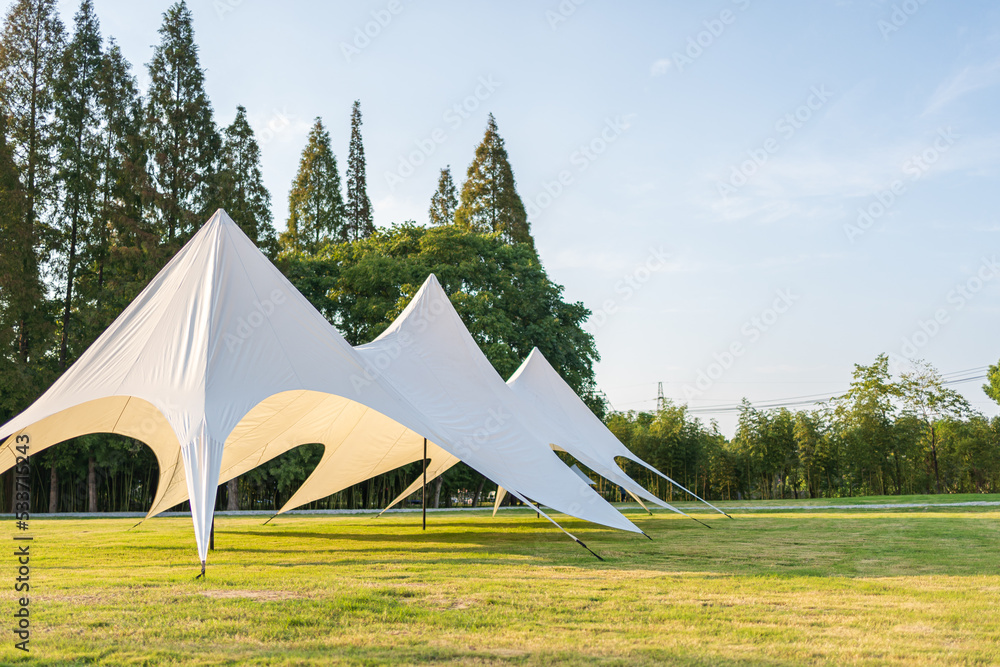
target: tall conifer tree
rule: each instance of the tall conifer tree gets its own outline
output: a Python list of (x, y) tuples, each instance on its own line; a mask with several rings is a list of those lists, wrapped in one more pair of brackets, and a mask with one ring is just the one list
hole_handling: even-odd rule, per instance
[(91, 242), (93, 246), (91, 271), (85, 276), (86, 286), (95, 305), (92, 335), (96, 335), (133, 299), (160, 267), (164, 258), (155, 252), (159, 239), (145, 213), (153, 197), (151, 184), (146, 168), (148, 157), (142, 131), (144, 111), (137, 84), (130, 65), (113, 39), (109, 39), (108, 47), (103, 57), (99, 81), (99, 99), (102, 121), (100, 141), (99, 208), (96, 236)]
[(524, 205), (516, 190), (516, 185), (503, 140), (499, 134), (494, 116), (490, 113), (485, 136), (475, 151), (475, 157), (467, 172), (467, 179), (462, 188), (459, 205), (455, 214), (455, 221), (458, 226), (478, 231), (499, 233), (509, 242), (525, 243), (534, 246)]
[(27, 193), (21, 182), (19, 171), (15, 163), (12, 149), (7, 140), (5, 117), (0, 116), (0, 336), (0, 420), (5, 421), (22, 409), (31, 398), (23, 361), (20, 352), (20, 331), (24, 311), (42, 290), (32, 238), (25, 230), (27, 215)]
[(94, 227), (97, 213), (100, 145), (99, 140), (100, 110), (98, 98), (99, 72), (102, 62), (100, 30), (91, 0), (83, 0), (75, 17), (74, 35), (64, 52), (54, 91), (54, 112), (56, 136), (57, 174), (61, 199), (61, 214), (56, 217), (59, 234), (63, 290), (60, 324), (59, 371), (66, 370), (70, 353), (71, 320), (75, 305), (74, 292), (78, 265), (86, 256), (90, 241), (100, 234)]
[(151, 157), (152, 174), (157, 193), (156, 201), (160, 223), (168, 245), (183, 244), (213, 210), (211, 181), (221, 141), (214, 122), (212, 107), (204, 89), (204, 73), (199, 63), (198, 48), (195, 43), (191, 12), (182, 0), (167, 8), (160, 31), (161, 39), (148, 66), (151, 81), (146, 111), (146, 134)]
[(16, 293), (11, 293), (8, 308), (12, 309), (18, 341), (18, 352), (22, 365), (40, 355), (44, 340), (45, 316), (41, 308), (44, 298), (44, 290), (40, 275), (38, 250), (48, 236), (43, 216), (55, 208), (52, 199), (53, 174), (51, 117), (54, 80), (64, 43), (64, 30), (54, 0), (18, 0), (6, 15), (0, 40), (0, 111), (5, 115), (9, 147), (19, 172), (24, 194), (24, 219), (19, 224), (16, 241), (22, 248), (16, 253), (23, 275)]
[(347, 199), (346, 204), (346, 224), (350, 241), (365, 238), (374, 233), (374, 226), (370, 200), (367, 193), (366, 176), (366, 163), (360, 128), (362, 123), (360, 108), (360, 101), (356, 100), (352, 106), (351, 123), (351, 135), (346, 176)]
[(330, 137), (321, 120), (317, 117), (309, 135), (289, 197), (289, 217), (286, 231), (281, 235), (280, 243), (283, 250), (313, 253), (326, 243), (346, 240), (347, 236), (344, 217), (344, 206), (341, 190), (341, 183), (336, 160), (331, 148)]
[(438, 187), (432, 197), (429, 212), (429, 224), (434, 225), (454, 224), (454, 216), (458, 204), (454, 182), (452, 178), (449, 165), (440, 171)]
[(243, 106), (239, 106), (234, 120), (223, 132), (223, 141), (220, 159), (218, 202), (251, 239), (272, 258), (276, 253), (276, 242), (272, 219), (270, 194), (263, 183), (261, 167), (261, 152)]

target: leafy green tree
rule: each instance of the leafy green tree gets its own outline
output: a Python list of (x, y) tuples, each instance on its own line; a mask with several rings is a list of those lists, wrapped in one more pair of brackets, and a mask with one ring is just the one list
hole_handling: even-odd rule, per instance
[(4, 245), (5, 252), (10, 249), (23, 274), (21, 278), (8, 276), (7, 309), (14, 322), (22, 366), (41, 356), (47, 339), (43, 284), (40, 273), (39, 251), (49, 233), (42, 219), (45, 213), (55, 208), (52, 191), (54, 181), (52, 148), (54, 135), (52, 129), (53, 86), (64, 43), (64, 29), (54, 0), (19, 0), (8, 10), (0, 37), (0, 108), (5, 116), (8, 142), (24, 193), (22, 222), (8, 221), (8, 231), (13, 232), (16, 223), (17, 249)]
[(455, 187), (449, 166), (441, 170), (437, 189), (432, 197), (429, 212), (429, 224), (434, 226), (454, 223), (455, 212), (458, 202)]
[(850, 462), (853, 476), (849, 483), (852, 487), (854, 483), (865, 486), (874, 494), (885, 494), (890, 479), (895, 482), (897, 495), (902, 493), (903, 458), (905, 453), (900, 446), (906, 442), (897, 439), (894, 424), (897, 411), (896, 399), (902, 394), (899, 385), (892, 380), (888, 365), (888, 355), (880, 354), (870, 366), (856, 364), (849, 392), (834, 400), (834, 416), (843, 432), (847, 449), (845, 454)]
[(503, 140), (499, 134), (494, 116), (490, 113), (484, 138), (475, 151), (475, 157), (467, 172), (467, 179), (463, 185), (459, 204), (454, 217), (457, 226), (477, 231), (497, 233), (508, 243), (523, 243), (534, 246), (524, 205), (516, 190), (516, 183)]
[(254, 243), (272, 258), (276, 256), (277, 247), (270, 206), (271, 200), (269, 192), (263, 184), (260, 149), (246, 116), (246, 109), (239, 105), (234, 121), (224, 130), (220, 172), (218, 178), (219, 189), (217, 200)]
[(839, 470), (840, 454), (838, 450), (839, 441), (830, 426), (829, 417), (825, 410), (799, 411), (795, 415), (794, 435), (796, 442), (800, 475), (808, 493), (808, 497), (815, 498), (823, 496), (824, 492), (832, 496), (839, 492)]
[(740, 407), (737, 431), (734, 444), (741, 450), (746, 468), (746, 480), (757, 480), (759, 490), (764, 498), (784, 497), (787, 492), (797, 495), (798, 468), (794, 416), (785, 408), (769, 411), (757, 410), (744, 398)]
[(150, 152), (153, 181), (156, 189), (156, 206), (165, 241), (172, 246), (184, 243), (213, 210), (211, 179), (222, 144), (213, 119), (213, 110), (204, 88), (204, 72), (200, 66), (192, 22), (192, 15), (185, 2), (181, 0), (167, 8), (159, 32), (161, 39), (148, 66), (150, 81), (145, 122), (146, 142)]
[(971, 413), (971, 407), (963, 396), (953, 389), (944, 386), (942, 377), (933, 366), (925, 361), (916, 361), (912, 370), (902, 373), (900, 377), (900, 391), (906, 410), (918, 421), (926, 444), (933, 474), (935, 493), (941, 493), (941, 478), (939, 462), (939, 435), (937, 429), (938, 421), (945, 419), (961, 419)]
[(356, 100), (353, 104), (351, 118), (351, 135), (346, 176), (346, 187), (347, 191), (345, 220), (348, 240), (357, 240), (371, 236), (375, 230), (369, 197), (367, 193), (366, 170), (366, 162), (360, 129), (362, 122), (360, 107), (360, 101)]
[(945, 418), (938, 423), (940, 453), (943, 483), (942, 488), (947, 492), (958, 492), (991, 493), (1000, 489), (1000, 418), (994, 417), (992, 421), (979, 414), (973, 414), (966, 419)]
[(286, 231), (280, 237), (281, 249), (287, 252), (304, 252), (313, 254), (327, 243), (347, 240), (345, 212), (336, 158), (332, 152), (330, 137), (318, 116), (308, 136), (307, 144), (300, 159), (299, 168), (289, 194), (289, 217)]
[(491, 235), (477, 234), (450, 225), (427, 229), (410, 223), (375, 232), (370, 238), (328, 246), (315, 256), (285, 256), (279, 264), (299, 290), (340, 329), (351, 344), (367, 343), (381, 333), (403, 309), (430, 273), (435, 273), (474, 338), (502, 377), (509, 377), (536, 345), (576, 391), (593, 379), (593, 363), (599, 359), (592, 336), (581, 328), (590, 312), (581, 304), (562, 301), (562, 287), (551, 282), (533, 250), (525, 245), (512, 246)]
[(989, 366), (987, 376), (988, 383), (983, 385), (983, 389), (987, 396), (1000, 404), (1000, 361), (998, 364)]

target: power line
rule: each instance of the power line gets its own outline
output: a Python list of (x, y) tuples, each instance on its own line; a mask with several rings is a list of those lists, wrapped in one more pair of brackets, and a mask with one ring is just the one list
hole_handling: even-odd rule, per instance
[[(848, 390), (839, 392), (796, 396), (784, 398), (770, 399), (751, 404), (756, 408), (764, 410), (782, 408), (803, 407), (820, 404), (846, 394)], [(986, 379), (988, 366), (982, 366), (941, 374), (942, 386), (948, 386)], [(742, 407), (742, 402), (688, 408), (689, 414), (727, 414), (738, 412)], [(661, 410), (666, 400), (663, 395), (662, 388), (662, 381), (658, 387), (658, 395), (656, 400), (657, 408)], [(623, 404), (630, 405), (648, 402), (652, 399), (645, 399), (640, 401)], [(967, 373), (978, 373), (971, 376)]]

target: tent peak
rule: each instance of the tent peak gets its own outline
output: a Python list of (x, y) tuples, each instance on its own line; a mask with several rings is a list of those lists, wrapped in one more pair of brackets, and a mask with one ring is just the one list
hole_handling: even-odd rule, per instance
[(222, 208), (218, 208), (204, 224), (203, 227), (207, 228), (217, 225), (225, 227), (231, 227), (242, 232), (242, 230), (236, 222), (231, 217), (226, 210)]

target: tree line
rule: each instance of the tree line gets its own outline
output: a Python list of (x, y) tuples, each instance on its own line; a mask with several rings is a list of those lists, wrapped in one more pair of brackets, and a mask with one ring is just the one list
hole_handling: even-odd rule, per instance
[[(780, 499), (945, 493), (1000, 493), (1000, 417), (988, 418), (973, 410), (961, 394), (949, 387), (932, 365), (920, 360), (894, 378), (886, 355), (879, 355), (871, 365), (855, 365), (849, 391), (810, 410), (758, 409), (744, 399), (740, 407), (736, 434), (729, 440), (690, 414), (686, 405), (668, 404), (658, 411), (614, 413), (607, 418), (608, 427), (638, 456), (699, 495), (709, 499)], [(662, 498), (684, 498), (642, 467), (628, 462), (624, 468), (638, 480), (659, 492)], [(985, 392), (1000, 404), (1000, 366), (990, 366)]]

